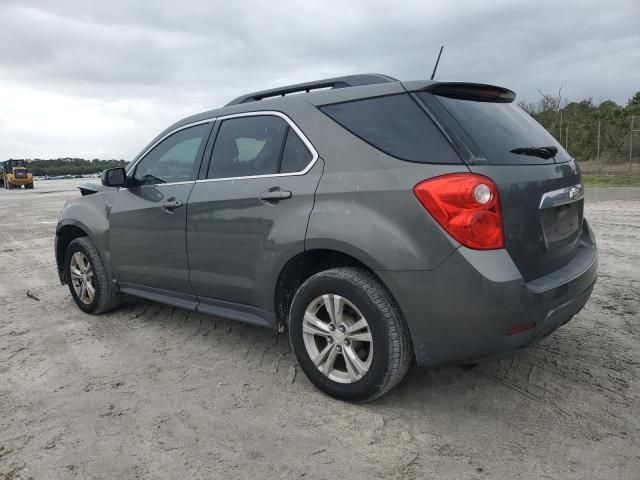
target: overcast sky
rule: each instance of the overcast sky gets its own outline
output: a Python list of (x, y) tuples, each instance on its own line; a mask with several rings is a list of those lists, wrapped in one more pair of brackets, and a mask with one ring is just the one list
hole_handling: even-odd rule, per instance
[(50, 158), (66, 156), (130, 159), (158, 132), (182, 117), (220, 106), (241, 93), (292, 83), (352, 73), (377, 72), (408, 80), (429, 77), (440, 44), (446, 45), (437, 79), (493, 83), (515, 89), (519, 99), (536, 100), (539, 90), (555, 92), (563, 81), (568, 99), (611, 99), (622, 104), (640, 88), (640, 0), (535, 1), (531, 0), (378, 2), (373, 0), (357, 2), (320, 0), (252, 2), (179, 0), (175, 1), (0, 0), (0, 158)]

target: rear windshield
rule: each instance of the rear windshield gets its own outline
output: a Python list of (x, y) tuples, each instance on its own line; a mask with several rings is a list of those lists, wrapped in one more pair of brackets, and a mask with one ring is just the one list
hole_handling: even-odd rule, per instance
[(458, 99), (427, 93), (417, 93), (418, 97), (423, 99), (426, 103), (430, 100), (427, 96), (435, 98), (449, 113), (477, 146), (488, 161), (493, 164), (534, 164), (555, 163), (553, 158), (548, 159), (532, 156), (514, 154), (510, 151), (518, 148), (543, 147), (555, 146), (558, 150), (555, 156), (555, 162), (564, 162), (572, 159), (553, 136), (516, 104), (512, 103), (499, 103)]
[(366, 142), (387, 154), (406, 161), (425, 163), (463, 163), (438, 128), (419, 105), (407, 94), (398, 94), (323, 106), (319, 108), (338, 123)]

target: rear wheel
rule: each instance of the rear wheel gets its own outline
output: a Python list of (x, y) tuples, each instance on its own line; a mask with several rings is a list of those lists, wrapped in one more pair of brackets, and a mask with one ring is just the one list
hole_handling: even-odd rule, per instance
[(408, 370), (412, 354), (409, 335), (400, 311), (388, 292), (373, 274), (363, 269), (355, 268), (337, 268), (318, 273), (307, 280), (297, 291), (291, 307), (289, 319), (289, 335), (294, 352), (303, 371), (319, 389), (339, 399), (353, 401), (371, 401), (383, 395), (400, 382)]
[(79, 308), (88, 313), (97, 315), (111, 310), (119, 306), (120, 299), (113, 285), (108, 279), (104, 265), (97, 249), (91, 240), (85, 236), (73, 240), (68, 246), (66, 254), (66, 278), (71, 295)]

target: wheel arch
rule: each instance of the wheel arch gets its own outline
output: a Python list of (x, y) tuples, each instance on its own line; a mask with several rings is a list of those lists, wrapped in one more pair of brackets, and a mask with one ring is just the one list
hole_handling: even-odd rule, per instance
[(281, 269), (275, 284), (273, 300), (274, 304), (275, 320), (278, 331), (283, 331), (286, 325), (289, 311), (294, 295), (300, 286), (309, 278), (318, 272), (338, 267), (354, 267), (361, 268), (373, 274), (393, 299), (393, 296), (389, 289), (375, 272), (371, 265), (362, 259), (345, 252), (329, 248), (315, 248), (300, 252), (288, 260)]
[(56, 258), (58, 266), (58, 271), (64, 284), (64, 263), (66, 250), (70, 242), (75, 238), (83, 236), (89, 238), (96, 247), (100, 255), (109, 278), (111, 278), (111, 265), (108, 244), (108, 235), (109, 225), (108, 214), (110, 209), (109, 204), (109, 195), (101, 194), (79, 197), (67, 201), (61, 212), (56, 229)]
[(67, 249), (69, 245), (74, 239), (82, 237), (89, 237), (86, 226), (73, 223), (66, 223), (68, 224), (59, 225), (56, 231), (55, 253), (59, 278), (62, 283), (66, 283), (65, 258)]

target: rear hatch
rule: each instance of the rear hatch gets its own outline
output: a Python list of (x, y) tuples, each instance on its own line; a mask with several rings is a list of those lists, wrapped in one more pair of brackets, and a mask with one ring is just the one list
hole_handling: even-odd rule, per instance
[(467, 164), (471, 171), (491, 178), (498, 185), (505, 232), (505, 246), (526, 281), (540, 277), (558, 269), (570, 261), (577, 253), (583, 218), (583, 194), (579, 170), (573, 159), (549, 133), (514, 102), (515, 94), (503, 88), (476, 84), (448, 83), (432, 83), (413, 92), (414, 97), (425, 107), (432, 119), (438, 123)]

